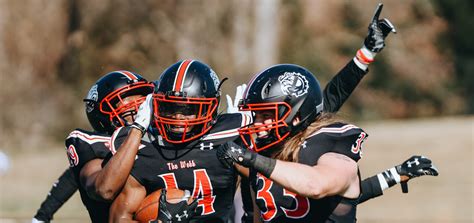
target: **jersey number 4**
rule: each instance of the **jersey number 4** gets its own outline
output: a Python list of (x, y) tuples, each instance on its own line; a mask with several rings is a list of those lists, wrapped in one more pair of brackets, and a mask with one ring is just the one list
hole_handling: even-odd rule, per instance
[[(278, 210), (276, 206), (275, 200), (270, 190), (274, 182), (260, 174), (258, 174), (258, 181), (262, 180), (262, 187), (257, 191), (256, 198), (258, 200), (260, 199), (264, 201), (266, 211), (262, 211), (261, 214), (263, 220), (268, 221), (274, 218)], [(297, 219), (305, 217), (309, 211), (309, 200), (307, 197), (303, 197), (285, 189), (283, 189), (283, 196), (290, 197), (295, 200), (296, 207), (292, 209), (288, 209), (283, 207), (281, 207), (284, 213), (288, 218)]]
[[(194, 180), (193, 197), (198, 200), (198, 207), (201, 207), (202, 209), (201, 215), (206, 215), (214, 213), (215, 211), (214, 207), (215, 195), (213, 195), (213, 190), (210, 178), (205, 169), (197, 169), (193, 171), (194, 173)], [(169, 173), (160, 175), (166, 184), (166, 189), (178, 189), (176, 178), (174, 173)]]

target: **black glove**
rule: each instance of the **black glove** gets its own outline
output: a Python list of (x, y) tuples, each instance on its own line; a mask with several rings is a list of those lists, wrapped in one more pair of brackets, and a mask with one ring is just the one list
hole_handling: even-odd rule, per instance
[(217, 150), (217, 156), (220, 161), (226, 166), (231, 169), (234, 165), (234, 163), (237, 163), (245, 167), (250, 167), (251, 165), (255, 160), (257, 154), (244, 148), (233, 142), (227, 142), (219, 147)]
[(398, 174), (407, 176), (411, 179), (417, 177), (425, 175), (429, 175), (436, 176), (439, 174), (437, 168), (433, 165), (431, 160), (423, 156), (421, 156), (415, 155), (417, 156), (413, 156), (401, 164), (395, 167)]
[(385, 44), (385, 39), (390, 32), (396, 33), (396, 29), (389, 20), (385, 18), (379, 21), (379, 17), (383, 7), (383, 3), (379, 3), (375, 11), (375, 13), (370, 24), (368, 28), (368, 34), (364, 41), (364, 46), (369, 50), (374, 53), (378, 53), (384, 48)]
[(198, 203), (197, 199), (195, 199), (188, 205), (188, 199), (186, 199), (174, 204), (167, 201), (166, 194), (166, 189), (162, 189), (160, 197), (159, 212), (157, 220), (151, 222), (158, 222), (159, 219), (163, 223), (176, 223), (174, 222), (187, 223), (195, 215), (195, 211), (197, 207)]
[(233, 142), (227, 142), (219, 147), (217, 150), (217, 156), (220, 161), (229, 168), (233, 167), (234, 163), (236, 163), (245, 167), (249, 167), (253, 168), (266, 177), (269, 177), (273, 171), (276, 164), (276, 160), (271, 158), (265, 157), (254, 152), (246, 149)]

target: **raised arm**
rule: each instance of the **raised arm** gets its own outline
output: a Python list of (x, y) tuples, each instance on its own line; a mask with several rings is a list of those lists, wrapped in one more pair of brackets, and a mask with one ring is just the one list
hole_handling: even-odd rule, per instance
[(101, 167), (102, 163), (101, 159), (92, 160), (86, 164), (81, 172), (81, 180), (89, 196), (95, 199), (101, 200), (112, 201), (120, 191), (127, 179), (133, 165), (137, 151), (141, 141), (142, 136), (142, 132), (132, 127), (127, 137), (123, 143), (103, 168)]
[[(142, 137), (149, 125), (151, 120), (153, 97), (152, 99), (152, 94), (149, 94), (144, 102), (140, 106), (134, 122), (129, 129), (128, 134), (123, 143), (115, 142), (117, 136), (129, 128), (124, 127), (116, 130), (111, 138), (112, 153), (115, 153), (103, 168), (101, 166), (101, 162), (98, 166), (97, 163), (102, 161), (95, 160), (88, 163), (81, 172), (81, 182), (83, 182), (88, 194), (95, 199), (101, 199), (109, 201), (112, 201), (120, 191), (127, 179), (135, 161), (135, 157), (141, 144)], [(118, 149), (114, 149), (116, 144), (119, 144)]]
[(395, 28), (388, 19), (384, 19), (380, 20), (379, 17), (383, 5), (380, 4), (377, 8), (371, 21), (368, 28), (368, 33), (364, 41), (362, 48), (358, 50), (355, 57), (336, 75), (332, 79), (326, 86), (323, 92), (324, 100), (324, 111), (327, 112), (336, 113), (345, 102), (361, 80), (368, 71), (369, 64), (373, 62), (377, 53), (379, 53), (385, 46), (385, 39), (391, 32), (395, 32)]

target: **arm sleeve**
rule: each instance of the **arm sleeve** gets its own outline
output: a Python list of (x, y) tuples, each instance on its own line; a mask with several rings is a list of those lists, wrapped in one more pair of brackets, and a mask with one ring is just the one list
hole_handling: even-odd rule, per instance
[(343, 69), (336, 74), (326, 86), (323, 92), (324, 104), (324, 112), (336, 113), (341, 107), (345, 102), (361, 80), (369, 70), (363, 70), (356, 65), (352, 59)]
[(43, 221), (48, 222), (52, 220), (53, 216), (60, 207), (75, 193), (78, 188), (78, 186), (74, 178), (73, 171), (68, 168), (59, 178), (53, 185), (45, 200), (43, 201), (34, 218)]
[(383, 195), (383, 191), (381, 188), (377, 175), (364, 179), (361, 183), (361, 195), (359, 199), (359, 204), (360, 204), (370, 199)]

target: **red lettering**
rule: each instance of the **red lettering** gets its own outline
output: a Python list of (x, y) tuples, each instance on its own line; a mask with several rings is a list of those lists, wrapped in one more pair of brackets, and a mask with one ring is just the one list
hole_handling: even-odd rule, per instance
[(215, 199), (215, 195), (213, 195), (213, 190), (211, 182), (209, 177), (205, 169), (197, 169), (195, 170), (194, 171), (194, 186), (193, 197), (197, 198), (198, 200), (198, 207), (202, 207), (203, 209), (201, 215), (207, 215), (215, 212), (215, 210), (213, 206)]
[(360, 152), (362, 148), (362, 144), (366, 138), (367, 134), (365, 132), (361, 132), (358, 138), (354, 144), (353, 144), (351, 149), (352, 153), (356, 154)]
[(283, 190), (283, 195), (292, 197), (296, 202), (296, 206), (293, 210), (287, 209), (282, 207), (283, 210), (286, 216), (293, 219), (302, 218), (306, 216), (309, 212), (309, 204), (310, 206), (309, 200), (307, 197), (303, 197), (297, 194), (286, 189)]
[(165, 183), (166, 189), (178, 189), (177, 184), (177, 182), (174, 173), (166, 173), (168, 174), (163, 174), (159, 175), (160, 179), (161, 177)]
[(265, 204), (266, 209), (265, 213), (262, 209), (261, 214), (263, 220), (268, 221), (275, 217), (277, 211), (275, 203), (273, 196), (270, 191), (271, 186), (272, 188), (273, 182), (269, 179), (260, 174), (258, 174), (257, 177), (257, 181), (262, 179), (262, 188), (258, 190), (256, 195), (256, 199), (261, 199), (263, 200)]

